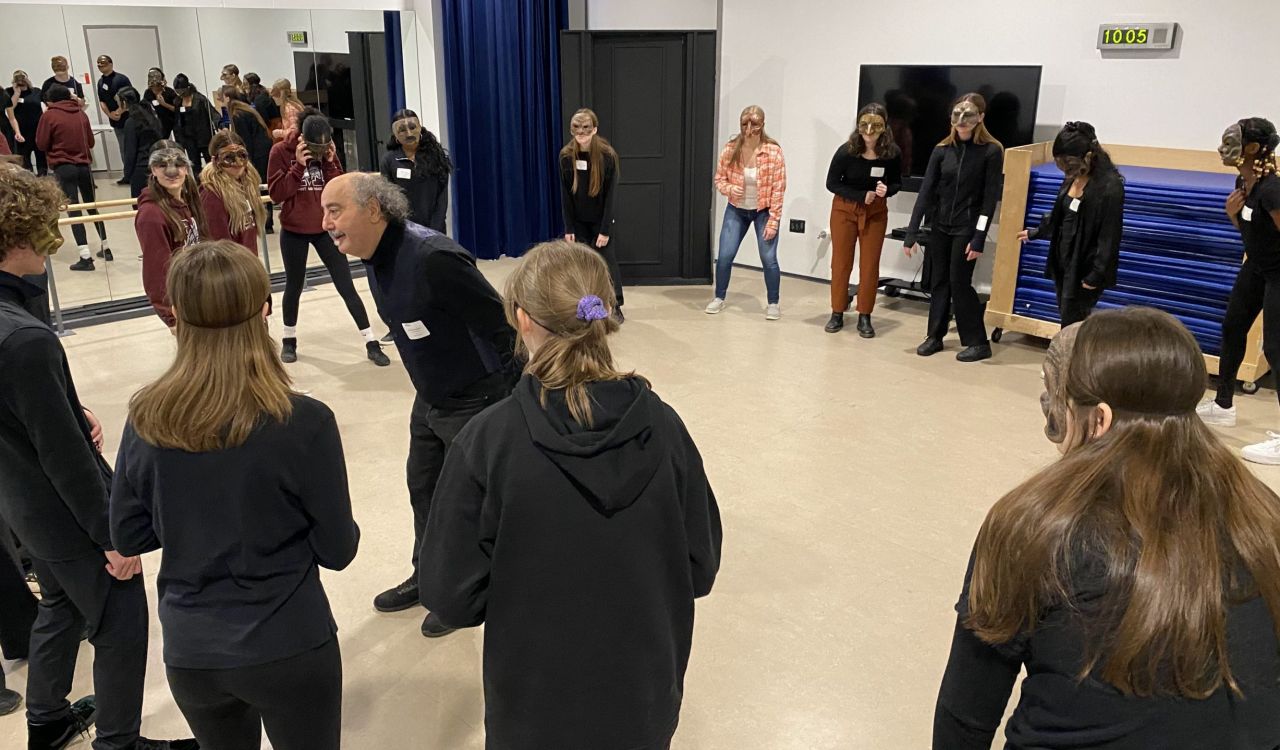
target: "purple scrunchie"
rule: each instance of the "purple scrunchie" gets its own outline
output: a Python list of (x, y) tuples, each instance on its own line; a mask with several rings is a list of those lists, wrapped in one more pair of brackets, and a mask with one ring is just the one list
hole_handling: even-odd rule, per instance
[(577, 309), (577, 319), (589, 322), (607, 318), (609, 314), (602, 299), (595, 295), (586, 295), (579, 301)]

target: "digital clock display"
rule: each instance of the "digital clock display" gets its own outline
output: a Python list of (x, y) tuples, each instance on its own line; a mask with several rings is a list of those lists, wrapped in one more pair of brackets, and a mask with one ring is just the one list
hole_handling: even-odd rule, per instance
[(1105, 51), (1128, 50), (1167, 50), (1173, 48), (1178, 27), (1177, 23), (1138, 23), (1134, 24), (1104, 24), (1099, 27), (1097, 49)]

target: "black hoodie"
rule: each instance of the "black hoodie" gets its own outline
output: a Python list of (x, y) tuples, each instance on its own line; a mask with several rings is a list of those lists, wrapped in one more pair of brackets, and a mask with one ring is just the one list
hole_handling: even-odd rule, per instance
[(421, 598), (447, 624), (468, 628), (485, 623), (484, 672), (487, 750), (643, 750), (666, 747), (677, 725), (692, 637), (695, 598), (709, 594), (719, 566), (721, 539), (720, 515), (695, 445), (678, 416), (638, 378), (589, 385), (595, 428), (585, 429), (570, 417), (562, 391), (548, 393), (546, 409), (540, 403), (541, 384), (526, 374), (511, 396), (474, 418), (458, 436), (449, 453), (435, 493), (421, 553)]

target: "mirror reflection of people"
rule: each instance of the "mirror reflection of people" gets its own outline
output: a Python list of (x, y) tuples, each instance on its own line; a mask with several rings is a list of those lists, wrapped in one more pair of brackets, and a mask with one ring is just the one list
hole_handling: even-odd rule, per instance
[(246, 89), (245, 93), (248, 101), (267, 123), (269, 133), (280, 127), (281, 121), (281, 114), (279, 108), (273, 100), (267, 88), (262, 84), (260, 76), (252, 71), (244, 74)]
[(147, 88), (143, 95), (143, 102), (152, 107), (160, 122), (160, 133), (161, 139), (171, 139), (177, 118), (178, 110), (181, 105), (176, 91), (168, 86), (167, 80), (162, 70), (158, 68), (148, 69)]
[(612, 311), (620, 324), (625, 320), (623, 312), (624, 296), (622, 281), (616, 250), (617, 244), (611, 241), (614, 231), (614, 202), (620, 171), (620, 161), (612, 145), (598, 133), (599, 123), (597, 115), (591, 109), (580, 109), (571, 117), (569, 139), (559, 153), (559, 168), (565, 229), (564, 238), (570, 242), (579, 242), (598, 252), (605, 261), (613, 281), (616, 304)]
[[(97, 57), (96, 65), (100, 74), (96, 90), (100, 110), (114, 130), (122, 162), (125, 156), (122, 130), (128, 118), (129, 114), (127, 106), (118, 100), (118, 93), (123, 88), (132, 86), (130, 79), (126, 75), (115, 70), (112, 58), (104, 54)], [(130, 184), (129, 178), (123, 177), (116, 183), (121, 186)]]
[(409, 200), (411, 221), (447, 235), (446, 220), (449, 195), (449, 180), (453, 167), (447, 153), (435, 134), (423, 127), (416, 112), (404, 108), (392, 116), (392, 138), (390, 148), (381, 160), (380, 171), (384, 178), (404, 189)]
[(209, 235), (197, 184), (185, 152), (174, 141), (162, 141), (157, 143), (148, 160), (148, 184), (139, 197), (134, 223), (135, 230), (142, 253), (142, 269), (143, 287), (154, 310), (173, 333), (176, 321), (166, 291), (166, 279), (170, 262), (175, 253), (200, 241)]
[(848, 305), (848, 287), (853, 265), (856, 245), (861, 244), (859, 268), (859, 288), (856, 307), (858, 332), (864, 339), (876, 336), (871, 317), (879, 284), (880, 258), (888, 222), (888, 198), (898, 193), (902, 186), (901, 153), (887, 124), (886, 107), (872, 102), (859, 110), (854, 130), (832, 157), (826, 181), (827, 190), (834, 194), (830, 217), (832, 263), (831, 296), (832, 315), (824, 330), (832, 334), (842, 329), (844, 312)]
[[(265, 119), (249, 102), (246, 94), (230, 86), (222, 86), (215, 94), (215, 105), (225, 109), (229, 113), (228, 128), (241, 138), (248, 150), (252, 164), (260, 176), (268, 173), (270, 151), (274, 145)], [(269, 235), (274, 229), (274, 206), (268, 204), (265, 228)]]
[(728, 198), (719, 238), (715, 276), (715, 296), (705, 309), (706, 314), (717, 314), (724, 310), (734, 260), (743, 239), (751, 228), (755, 231), (766, 288), (765, 320), (776, 320), (781, 318), (779, 299), (781, 273), (777, 258), (778, 235), (786, 186), (785, 158), (781, 146), (765, 132), (765, 112), (758, 106), (750, 105), (740, 113), (740, 132), (725, 145), (720, 155), (714, 181), (717, 191)]
[(16, 142), (14, 150), (22, 159), (22, 166), (29, 171), (34, 167), (37, 174), (44, 177), (48, 172), (47, 154), (36, 146), (36, 135), (44, 111), (42, 91), (34, 86), (26, 72), (22, 70), (16, 70), (13, 74), (11, 86), (4, 89), (4, 95), (8, 98), (9, 106), (6, 112)]
[(69, 73), (69, 62), (65, 56), (58, 55), (51, 58), (51, 69), (53, 73), (40, 87), (48, 104), (48, 97), (51, 85), (57, 84), (66, 87), (70, 92), (72, 97), (82, 110), (87, 107), (83, 84)]
[(215, 131), (216, 117), (212, 103), (190, 81), (188, 75), (179, 73), (174, 80), (174, 89), (180, 98), (177, 119), (175, 125), (175, 138), (186, 150), (193, 169), (198, 173), (204, 164), (210, 161), (209, 144)]
[(230, 86), (238, 91), (243, 92), (247, 89), (245, 83), (240, 77), (239, 67), (234, 64), (227, 64), (222, 69), (220, 73), (219, 79), (224, 86)]
[[(68, 88), (55, 83), (45, 95), (48, 107), (36, 134), (36, 141), (39, 148), (47, 153), (51, 169), (69, 203), (94, 203), (96, 199), (96, 187), (91, 173), (92, 155), (95, 139), (89, 120), (79, 102), (75, 101)], [(74, 224), (71, 228), (79, 253), (79, 264), (85, 264), (90, 271), (94, 265), (84, 224)], [(98, 221), (95, 226), (101, 245), (98, 255), (106, 261), (114, 261), (107, 239), (105, 223)], [(71, 211), (68, 215), (73, 218), (81, 216), (81, 211)], [(98, 215), (97, 209), (87, 209), (91, 215)], [(72, 270), (79, 270), (73, 263)]]
[(199, 180), (201, 184), (200, 193), (210, 239), (234, 241), (257, 256), (259, 250), (259, 231), (266, 223), (266, 210), (260, 198), (261, 177), (250, 159), (248, 150), (243, 140), (232, 131), (220, 131), (211, 142), (212, 159), (209, 166), (201, 172)]
[[(1239, 174), (1225, 205), (1226, 213), (1240, 233), (1244, 247), (1244, 258), (1231, 292), (1222, 324), (1218, 390), (1214, 398), (1204, 401), (1197, 410), (1201, 418), (1209, 425), (1232, 427), (1236, 425), (1236, 410), (1233, 402), (1239, 369), (1245, 355), (1248, 333), (1261, 313), (1263, 326), (1262, 349), (1272, 372), (1280, 372), (1280, 178), (1277, 174), (1276, 152), (1280, 139), (1275, 126), (1264, 118), (1246, 118), (1230, 125), (1223, 134), (1219, 149), (1224, 165), (1236, 168)], [(1244, 447), (1242, 454), (1245, 459), (1260, 464), (1280, 465), (1280, 439), (1272, 432), (1270, 440)]]
[(922, 218), (928, 215), (931, 227), (925, 250), (929, 267), (927, 283), (930, 293), (930, 308), (926, 338), (915, 350), (919, 356), (931, 356), (942, 350), (953, 312), (963, 348), (955, 358), (963, 363), (990, 359), (992, 353), (983, 319), (982, 305), (972, 282), (974, 269), (985, 248), (986, 238), (1002, 188), (1003, 147), (984, 126), (986, 102), (980, 94), (968, 93), (954, 101), (950, 117), (950, 134), (933, 149), (904, 240), (903, 251), (910, 258), (917, 250)]
[(137, 198), (148, 183), (150, 175), (149, 162), (153, 146), (161, 140), (161, 122), (151, 107), (142, 103), (140, 92), (130, 86), (121, 89), (117, 95), (121, 105), (127, 109), (129, 115), (120, 133), (123, 140), (123, 176), (129, 180), (131, 197)]
[(278, 107), (280, 112), (281, 124), (278, 129), (272, 131), (272, 137), (277, 142), (284, 139), (288, 131), (296, 127), (298, 115), (304, 111), (305, 106), (294, 91), (291, 82), (287, 79), (276, 79), (269, 93), (273, 101)]
[(1017, 237), (1023, 242), (1045, 237), (1050, 242), (1045, 275), (1054, 281), (1059, 308), (1060, 324), (1064, 326), (1084, 319), (1090, 314), (1105, 290), (1116, 285), (1124, 215), (1125, 180), (1099, 142), (1093, 126), (1086, 122), (1068, 122), (1055, 138), (1052, 148), (1055, 165), (1066, 175), (1052, 207), (1035, 229), (1023, 229)]
[(1029, 748), (1187, 748), (1276, 747), (1280, 742), (1280, 663), (1274, 612), (1280, 612), (1280, 498), (1244, 466), (1194, 414), (1206, 380), (1205, 362), (1193, 335), (1169, 314), (1149, 308), (1131, 307), (1097, 312), (1081, 324), (1066, 368), (1063, 456), (996, 501), (979, 530), (959, 600), (950, 655), (936, 703), (932, 747), (950, 750), (990, 749), (1022, 667), (1028, 670), (1004, 733), (1010, 746)]

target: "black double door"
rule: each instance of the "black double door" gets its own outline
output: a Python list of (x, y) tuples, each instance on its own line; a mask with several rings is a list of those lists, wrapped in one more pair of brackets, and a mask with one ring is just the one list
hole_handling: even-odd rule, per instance
[(562, 135), (567, 142), (572, 113), (585, 106), (595, 111), (600, 120), (600, 134), (612, 143), (620, 158), (620, 178), (616, 189), (611, 243), (615, 244), (625, 284), (705, 282), (711, 278), (710, 223), (714, 168), (714, 94), (715, 32), (653, 32), (633, 33), (570, 31), (561, 33)]

